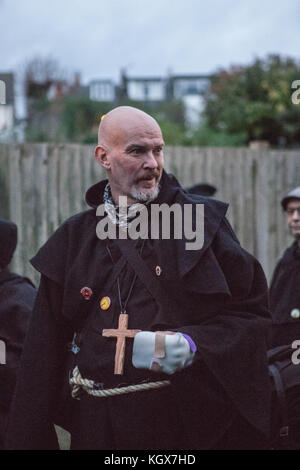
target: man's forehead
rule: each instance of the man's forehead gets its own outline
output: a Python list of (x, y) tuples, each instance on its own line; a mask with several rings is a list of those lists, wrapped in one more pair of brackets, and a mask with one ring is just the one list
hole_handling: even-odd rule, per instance
[(287, 205), (287, 209), (289, 208), (300, 207), (300, 199), (296, 199), (296, 198), (294, 199), (289, 201)]
[(137, 145), (145, 145), (149, 146), (156, 145), (163, 145), (164, 143), (161, 133), (157, 132), (150, 133), (144, 133), (134, 132), (129, 135), (124, 136), (124, 142), (126, 142), (126, 145), (136, 144)]
[(150, 126), (140, 125), (138, 126), (133, 126), (121, 129), (116, 136), (118, 141), (125, 146), (133, 144), (150, 146), (155, 145), (163, 145), (164, 141), (163, 140), (162, 134), (158, 126)]

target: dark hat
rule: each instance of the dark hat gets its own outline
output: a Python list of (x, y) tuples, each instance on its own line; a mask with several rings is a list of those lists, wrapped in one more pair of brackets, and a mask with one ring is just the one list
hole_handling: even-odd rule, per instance
[(299, 199), (300, 201), (300, 186), (297, 187), (291, 191), (285, 196), (283, 198), (281, 201), (281, 204), (284, 210), (286, 210), (287, 205), (290, 200), (295, 199)]
[(215, 193), (217, 189), (217, 188), (212, 185), (205, 183), (200, 183), (187, 188), (186, 187), (186, 191), (192, 194), (197, 194), (203, 196), (213, 196)]
[(0, 266), (3, 268), (7, 266), (10, 262), (12, 258), (17, 245), (17, 226), (12, 222), (2, 219), (0, 219)]

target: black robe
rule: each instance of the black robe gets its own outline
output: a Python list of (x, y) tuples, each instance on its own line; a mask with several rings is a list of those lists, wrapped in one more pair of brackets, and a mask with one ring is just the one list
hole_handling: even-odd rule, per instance
[[(205, 238), (202, 250), (185, 250), (185, 240), (146, 240), (142, 253), (143, 260), (155, 279), (156, 265), (163, 269), (158, 279), (161, 295), (152, 296), (146, 277), (138, 276), (128, 303), (129, 327), (144, 330), (174, 330), (190, 335), (197, 346), (197, 356), (192, 366), (171, 376), (147, 370), (136, 370), (131, 363), (133, 341), (127, 339), (124, 376), (113, 375), (116, 340), (102, 336), (103, 328), (117, 328), (120, 311), (116, 281), (116, 271), (119, 275), (122, 300), (126, 298), (134, 273), (130, 263), (125, 262), (116, 241), (102, 241), (97, 238), (95, 209), (102, 201), (105, 182), (98, 183), (87, 192), (87, 200), (92, 209), (72, 217), (65, 222), (40, 250), (32, 262), (42, 277), (33, 319), (26, 343), (22, 371), (19, 378), (7, 446), (11, 449), (31, 449), (50, 448), (51, 423), (55, 422), (72, 432), (72, 449), (206, 449), (215, 447), (238, 416), (260, 436), (269, 432), (270, 394), (266, 357), (266, 338), (269, 321), (268, 301), (266, 280), (259, 263), (240, 246), (225, 217), (227, 204), (184, 193), (177, 181), (164, 173), (158, 203), (205, 204)], [(105, 388), (170, 378), (172, 385), (158, 390), (133, 393), (116, 397), (96, 398), (83, 394), (80, 400), (71, 399), (67, 377), (77, 364), (83, 377), (92, 379)], [(78, 354), (68, 352), (75, 330), (78, 334), (76, 340), (80, 350)], [(108, 310), (102, 311), (98, 303), (103, 296), (109, 296), (112, 302)], [(80, 294), (83, 287), (92, 289), (92, 295), (88, 301)]]
[(9, 410), (15, 386), (17, 372), (19, 365), (25, 337), (28, 327), (36, 295), (36, 290), (31, 282), (27, 279), (11, 272), (5, 268), (0, 274), (0, 340), (5, 343), (6, 360), (4, 364), (0, 364), (0, 449), (4, 447), (4, 438), (8, 420)]
[[(282, 345), (290, 344), (295, 340), (300, 340), (300, 249), (296, 240), (284, 253), (282, 257), (277, 264), (272, 279), (270, 289), (270, 303), (273, 322), (270, 346), (274, 347)], [(291, 314), (294, 310), (299, 311), (299, 317), (294, 318)]]

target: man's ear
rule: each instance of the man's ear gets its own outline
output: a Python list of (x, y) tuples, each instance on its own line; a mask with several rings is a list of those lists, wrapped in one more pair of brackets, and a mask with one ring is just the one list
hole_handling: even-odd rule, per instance
[(107, 170), (110, 170), (110, 163), (108, 160), (107, 155), (107, 151), (103, 146), (99, 145), (95, 148), (94, 156), (98, 163)]

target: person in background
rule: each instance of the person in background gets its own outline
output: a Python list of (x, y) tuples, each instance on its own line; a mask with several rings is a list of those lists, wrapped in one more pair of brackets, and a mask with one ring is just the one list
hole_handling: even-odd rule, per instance
[(186, 191), (191, 194), (195, 194), (207, 197), (211, 197), (216, 193), (217, 189), (216, 187), (210, 184), (206, 183), (201, 183), (185, 188)]
[(4, 439), (7, 425), (10, 406), (15, 386), (17, 372), (19, 365), (25, 337), (31, 316), (36, 295), (36, 289), (29, 279), (23, 277), (17, 274), (10, 272), (8, 266), (11, 261), (17, 245), (17, 227), (14, 223), (0, 218), (0, 333), (1, 351), (0, 376), (0, 449), (4, 449)]
[(270, 343), (271, 347), (290, 344), (295, 340), (300, 340), (300, 185), (287, 194), (281, 201), (282, 208), (285, 212), (287, 226), (291, 234), (294, 238), (294, 242), (285, 251), (282, 257), (277, 264), (273, 275), (270, 287), (270, 304), (273, 321), (272, 331)]

